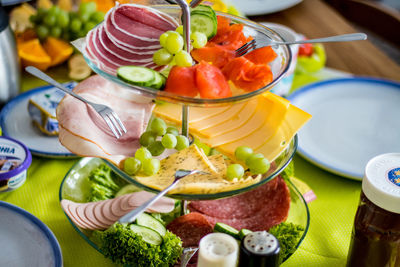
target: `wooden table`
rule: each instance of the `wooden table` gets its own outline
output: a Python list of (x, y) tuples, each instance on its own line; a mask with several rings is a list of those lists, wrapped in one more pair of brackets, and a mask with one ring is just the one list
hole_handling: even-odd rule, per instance
[[(289, 9), (276, 13), (267, 15), (250, 17), (250, 19), (260, 22), (269, 22), (280, 23), (293, 29), (297, 32), (303, 34), (309, 38), (313, 38), (357, 32), (350, 22), (340, 15), (337, 11), (321, 0), (303, 0), (303, 2)], [(382, 51), (367, 40), (368, 41), (362, 41), (342, 43), (327, 43), (325, 46), (327, 53), (327, 66), (336, 69), (363, 76), (371, 76), (390, 79), (400, 81), (400, 66), (392, 60)]]

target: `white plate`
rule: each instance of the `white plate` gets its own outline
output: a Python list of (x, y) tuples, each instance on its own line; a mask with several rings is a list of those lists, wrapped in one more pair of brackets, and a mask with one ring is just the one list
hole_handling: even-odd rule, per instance
[(314, 116), (300, 131), (298, 151), (303, 157), (322, 168), (344, 177), (361, 180), (368, 160), (379, 154), (400, 151), (400, 84), (395, 82), (370, 78), (346, 78), (318, 82), (301, 88), (287, 98), (294, 104)]
[(0, 258), (0, 266), (19, 266), (42, 267), (62, 267), (62, 256), (60, 247), (54, 235), (48, 227), (36, 217), (24, 210), (16, 206), (10, 204), (6, 202), (0, 201)]
[(62, 146), (58, 139), (58, 136), (47, 136), (39, 131), (33, 124), (30, 117), (27, 109), (29, 100), (33, 95), (52, 88), (52, 86), (45, 86), (25, 92), (19, 95), (7, 103), (5, 107), (1, 110), (0, 117), (0, 125), (3, 131), (3, 135), (8, 136), (20, 141), (26, 145), (34, 155), (55, 158), (77, 157)]
[(242, 12), (246, 15), (250, 16), (255, 15), (259, 15), (272, 13), (284, 10), (293, 6), (301, 2), (303, 0), (245, 0), (247, 1), (241, 0), (231, 0), (232, 4), (236, 7)]

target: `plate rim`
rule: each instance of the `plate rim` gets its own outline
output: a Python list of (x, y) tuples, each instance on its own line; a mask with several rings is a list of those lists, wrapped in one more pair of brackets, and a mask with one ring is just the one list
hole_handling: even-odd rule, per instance
[[(33, 88), (21, 93), (12, 99), (1, 109), (0, 114), (0, 126), (2, 129), (2, 135), (13, 138), (7, 131), (5, 124), (6, 119), (8, 114), (13, 110), (16, 105), (30, 96), (38, 93), (55, 87), (51, 85), (47, 85)], [(74, 158), (79, 157), (72, 153), (65, 153), (49, 152), (33, 149), (26, 145), (30, 151), (33, 155), (46, 157), (51, 158)], [(63, 84), (70, 84), (75, 82), (71, 81)]]
[[(295, 105), (295, 101), (300, 97), (306, 93), (310, 91), (320, 89), (327, 85), (330, 85), (340, 83), (351, 83), (358, 82), (372, 84), (378, 84), (383, 85), (390, 86), (400, 91), (400, 82), (382, 78), (372, 77), (356, 76), (351, 77), (339, 78), (318, 81), (301, 87), (290, 94), (287, 98), (291, 103)], [(336, 167), (329, 163), (320, 160), (306, 151), (301, 144), (300, 137), (299, 135), (299, 139), (297, 151), (302, 157), (320, 168), (330, 172), (337, 175), (357, 181), (362, 181), (365, 172), (357, 173)]]
[[(250, 16), (254, 16), (270, 14), (281, 11), (285, 10), (294, 6), (301, 3), (304, 0), (287, 0), (283, 3), (285, 4), (281, 4), (282, 1), (271, 1), (274, 3), (278, 3), (272, 8), (265, 8), (267, 9), (249, 11), (245, 12), (246, 11), (241, 10), (245, 15)], [(236, 1), (232, 1), (233, 4), (239, 8), (240, 8)], [(243, 1), (238, 0), (238, 2), (242, 2)]]
[(31, 213), (13, 204), (3, 201), (0, 200), (0, 207), (3, 207), (8, 209), (26, 218), (38, 227), (47, 238), (52, 248), (55, 259), (55, 267), (62, 267), (63, 265), (63, 260), (61, 248), (59, 243), (57, 239), (54, 234), (48, 226), (38, 218)]

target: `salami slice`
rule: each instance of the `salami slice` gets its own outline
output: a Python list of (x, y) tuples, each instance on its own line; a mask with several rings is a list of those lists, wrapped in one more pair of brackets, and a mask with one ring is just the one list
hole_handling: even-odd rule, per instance
[(278, 177), (273, 180), (253, 190), (240, 195), (224, 199), (208, 201), (195, 201), (190, 203), (188, 207), (192, 212), (198, 212), (203, 214), (212, 225), (218, 222), (222, 222), (238, 229), (246, 228), (254, 231), (267, 230), (273, 226), (287, 219), (290, 203), (290, 195), (288, 187), (281, 177)]
[(193, 212), (188, 214), (181, 216), (177, 218), (169, 224), (167, 225), (167, 229), (181, 238), (184, 247), (198, 246), (201, 238), (206, 235), (213, 232), (213, 227), (208, 221), (201, 213)]

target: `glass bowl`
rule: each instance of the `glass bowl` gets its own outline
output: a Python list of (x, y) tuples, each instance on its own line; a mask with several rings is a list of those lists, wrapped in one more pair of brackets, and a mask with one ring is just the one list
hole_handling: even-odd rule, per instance
[[(250, 92), (243, 91), (243, 93), (226, 98), (212, 99), (197, 98), (182, 96), (172, 93), (158, 90), (146, 87), (132, 85), (125, 82), (118, 78), (115, 74), (111, 74), (104, 70), (101, 65), (96, 62), (96, 60), (92, 60), (89, 55), (85, 53), (84, 44), (80, 41), (78, 45), (87, 62), (94, 72), (111, 81), (123, 86), (134, 90), (141, 95), (147, 97), (174, 103), (178, 103), (191, 106), (204, 106), (230, 104), (248, 99), (255, 96), (272, 89), (285, 75), (289, 68), (292, 56), (289, 47), (284, 45), (272, 47), (278, 56), (270, 65), (274, 77), (272, 82), (265, 86), (257, 90)], [(230, 19), (234, 23), (240, 23), (245, 25), (244, 32), (249, 35), (253, 36), (257, 43), (257, 47), (261, 47), (266, 45), (266, 40), (283, 41), (282, 37), (275, 31), (265, 26), (243, 18), (224, 13), (217, 12), (217, 14)], [(181, 13), (180, 7), (176, 5), (158, 5), (156, 6), (151, 6), (178, 19)]]
[[(98, 158), (83, 158), (73, 166), (65, 176), (60, 186), (59, 195), (59, 201), (66, 199), (77, 202), (85, 202), (89, 188), (88, 176), (91, 171), (104, 162)], [(307, 234), (310, 222), (310, 215), (308, 206), (302, 195), (296, 187), (290, 180), (286, 180), (290, 193), (291, 200), (289, 214), (286, 222), (290, 222), (301, 226), (304, 230), (296, 246), (296, 250), (299, 247)], [(74, 222), (66, 215), (67, 219), (82, 238), (94, 248), (101, 253), (102, 253), (97, 244), (94, 243), (91, 239), (92, 231), (83, 229), (74, 224)], [(285, 261), (293, 254), (289, 254), (284, 260)]]
[[(278, 158), (271, 162), (271, 166), (268, 172), (264, 174), (259, 182), (240, 188), (234, 190), (222, 192), (206, 194), (168, 194), (166, 195), (172, 198), (186, 200), (209, 200), (222, 198), (236, 195), (248, 191), (268, 182), (282, 172), (283, 170), (291, 160), (295, 153), (297, 147), (298, 141), (296, 134), (295, 136), (287, 146), (284, 151), (283, 150)], [(133, 184), (138, 187), (142, 189), (147, 191), (157, 193), (161, 191), (143, 184), (136, 180), (134, 176), (131, 176), (126, 173), (117, 166), (107, 160), (103, 159), (104, 162), (120, 177), (126, 181)]]

